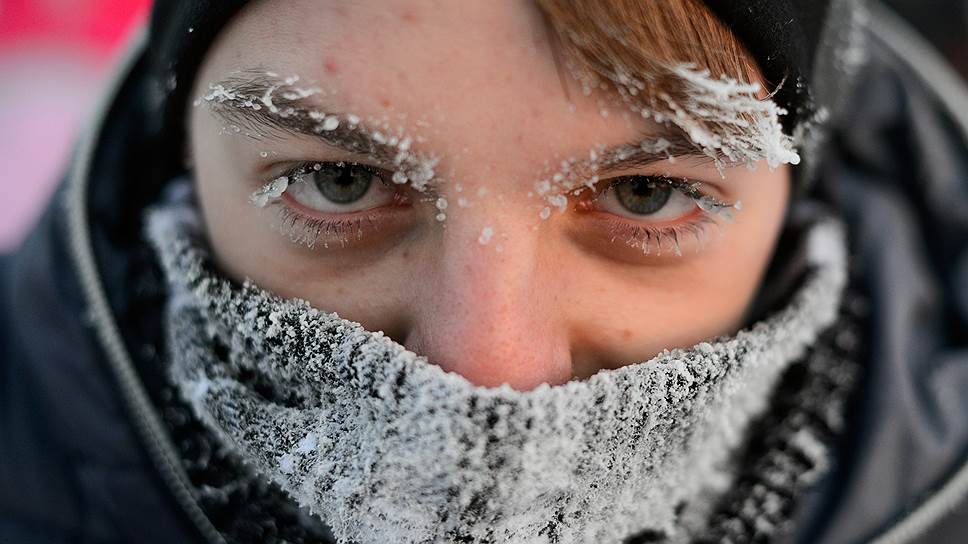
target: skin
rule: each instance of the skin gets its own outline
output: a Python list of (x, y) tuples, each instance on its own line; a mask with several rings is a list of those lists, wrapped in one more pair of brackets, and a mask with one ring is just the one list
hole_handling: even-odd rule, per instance
[[(737, 329), (764, 273), (781, 227), (790, 185), (788, 168), (727, 168), (722, 176), (709, 162), (685, 159), (653, 163), (622, 174), (669, 174), (703, 182), (703, 190), (725, 201), (744, 203), (734, 223), (705, 224), (706, 243), (683, 241), (683, 256), (646, 254), (620, 239), (613, 241), (608, 225), (650, 223), (580, 206), (576, 197), (567, 210), (542, 221), (537, 215), (544, 203), (532, 193), (536, 181), (554, 172), (547, 167), (571, 156), (585, 156), (597, 146), (621, 144), (644, 130), (660, 130), (613, 107), (609, 116), (601, 116), (601, 97), (563, 88), (540, 14), (529, 2), (360, 1), (351, 3), (293, 0), (255, 3), (233, 20), (210, 49), (195, 83), (194, 96), (205, 95), (208, 85), (234, 72), (258, 66), (284, 75), (295, 74), (327, 91), (327, 100), (344, 112), (385, 119), (422, 138), (412, 147), (439, 157), (440, 185), (425, 199), (414, 192), (411, 205), (379, 219), (376, 231), (348, 242), (308, 248), (280, 234), (273, 205), (261, 210), (249, 203), (248, 196), (285, 167), (299, 161), (366, 161), (306, 137), (264, 138), (225, 134), (226, 122), (204, 106), (190, 109), (190, 153), (206, 225), (220, 266), (234, 279), (248, 278), (281, 296), (303, 298), (320, 308), (384, 332), (417, 353), (481, 386), (508, 384), (520, 390), (587, 377), (600, 370), (643, 361), (665, 348), (684, 347)], [(450, 204), (445, 222), (436, 221), (435, 196), (445, 196)], [(487, 245), (478, 240), (486, 226), (495, 232)], [(470, 207), (455, 206), (459, 196), (468, 197)]]

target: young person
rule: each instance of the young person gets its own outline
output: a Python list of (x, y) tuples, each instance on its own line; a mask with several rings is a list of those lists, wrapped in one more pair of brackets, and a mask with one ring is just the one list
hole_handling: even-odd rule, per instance
[(3, 534), (28, 541), (561, 542), (801, 540), (809, 542), (940, 541), (964, 527), (966, 369), (957, 349), (966, 327), (960, 260), (966, 226), (964, 91), (934, 56), (888, 14), (855, 2), (663, 2), (363, 3), (323, 5), (303, 2), (156, 3), (147, 40), (137, 41), (55, 204), (7, 270), (4, 371)]

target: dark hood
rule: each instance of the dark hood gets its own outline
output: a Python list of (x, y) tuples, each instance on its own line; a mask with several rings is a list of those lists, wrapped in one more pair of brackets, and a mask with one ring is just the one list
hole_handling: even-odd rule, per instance
[[(164, 126), (157, 104), (144, 100), (155, 88), (153, 56), (142, 37), (135, 41), (102, 110), (78, 149), (71, 175), (42, 222), (12, 263), (3, 263), (3, 357), (0, 372), (0, 541), (8, 527), (63, 531), (64, 540), (130, 541), (148, 526), (169, 524), (183, 531), (192, 526), (213, 541), (217, 539), (192, 498), (173, 443), (165, 435), (151, 397), (161, 380), (160, 309), (165, 296), (141, 233), (143, 209), (158, 197), (160, 172), (151, 169), (169, 153), (146, 128)], [(836, 209), (846, 220), (855, 255), (854, 273), (869, 302), (863, 380), (848, 414), (847, 440), (833, 470), (799, 514), (800, 542), (862, 542), (884, 534), (901, 542), (911, 535), (945, 543), (968, 531), (965, 497), (968, 492), (968, 163), (968, 94), (936, 54), (889, 15), (876, 8), (863, 31), (872, 41), (859, 85), (831, 120), (824, 161), (816, 168), (819, 181), (804, 199)], [(183, 541), (185, 533), (168, 532), (154, 529), (157, 541)], [(158, 513), (153, 519), (131, 513), (146, 507)], [(90, 516), (105, 512), (116, 514), (93, 525)]]
[(963, 539), (968, 527), (968, 387), (968, 92), (963, 82), (924, 40), (886, 9), (874, 9), (869, 25), (872, 39), (869, 58), (844, 115), (834, 121), (815, 197), (834, 204), (848, 221), (856, 254), (853, 266), (869, 296), (866, 370), (861, 391), (856, 397), (841, 463), (820, 492), (830, 494), (815, 514), (824, 528), (806, 534), (805, 541), (856, 542), (881, 534), (901, 542), (921, 533), (957, 508), (962, 513), (961, 532), (936, 532), (928, 542), (953, 542)]

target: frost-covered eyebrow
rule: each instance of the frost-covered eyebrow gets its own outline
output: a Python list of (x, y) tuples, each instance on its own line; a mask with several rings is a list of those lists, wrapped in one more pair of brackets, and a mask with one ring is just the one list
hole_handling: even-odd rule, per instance
[[(292, 82), (263, 72), (247, 71), (210, 85), (211, 92), (204, 98), (212, 112), (223, 121), (250, 129), (249, 135), (257, 139), (264, 137), (283, 139), (286, 135), (310, 137), (336, 149), (368, 158), (382, 165), (392, 165), (399, 154), (398, 142), (389, 135), (366, 127), (364, 121), (347, 122), (347, 117), (356, 117), (336, 111), (335, 104), (327, 104), (324, 95), (293, 88)], [(693, 157), (709, 159), (690, 139), (686, 133), (671, 125), (653, 125), (628, 143), (609, 147), (600, 146), (591, 153), (591, 158), (574, 161), (571, 166), (574, 172), (591, 175), (641, 168), (672, 157)], [(329, 130), (322, 130), (324, 117), (335, 117), (341, 121), (337, 127)], [(264, 101), (270, 96), (271, 107)]]
[[(367, 127), (365, 123), (354, 116), (337, 111), (335, 105), (326, 103), (326, 99), (319, 94), (298, 89), (293, 90), (292, 84), (276, 77), (261, 74), (250, 76), (234, 76), (209, 86), (211, 92), (201, 100), (208, 102), (209, 110), (224, 122), (249, 129), (247, 134), (254, 139), (270, 138), (283, 139), (287, 136), (307, 136), (335, 148), (349, 153), (367, 157), (381, 164), (393, 164), (400, 150), (397, 139)], [(326, 126), (326, 119), (332, 117), (340, 122), (334, 129)], [(271, 106), (265, 103), (267, 96)]]
[(688, 136), (676, 127), (661, 125), (651, 127), (631, 141), (621, 145), (604, 148), (595, 154), (595, 158), (576, 162), (573, 168), (595, 167), (599, 175), (617, 171), (630, 170), (647, 166), (653, 163), (672, 158), (690, 158), (713, 162), (713, 158), (702, 152)]

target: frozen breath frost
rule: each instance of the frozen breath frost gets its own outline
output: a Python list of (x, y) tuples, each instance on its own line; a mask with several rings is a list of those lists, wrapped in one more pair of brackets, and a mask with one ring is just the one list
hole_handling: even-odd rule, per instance
[(159, 252), (172, 289), (167, 322), (171, 353), (170, 374), (199, 418), (241, 457), (330, 525), (341, 542), (416, 542), (445, 540), (539, 542), (619, 542), (627, 535), (646, 529), (675, 533), (678, 505), (696, 509), (714, 498), (730, 480), (729, 454), (741, 444), (748, 422), (761, 412), (778, 376), (834, 318), (846, 271), (842, 234), (835, 224), (817, 224), (809, 238), (812, 272), (785, 309), (737, 335), (662, 353), (651, 360), (600, 373), (585, 381), (519, 393), (507, 387), (477, 388), (458, 375), (448, 373), (382, 335), (297, 300), (283, 300), (249, 283), (238, 287), (219, 277), (211, 267), (196, 211), (175, 207), (154, 212), (149, 221), (149, 234)]

